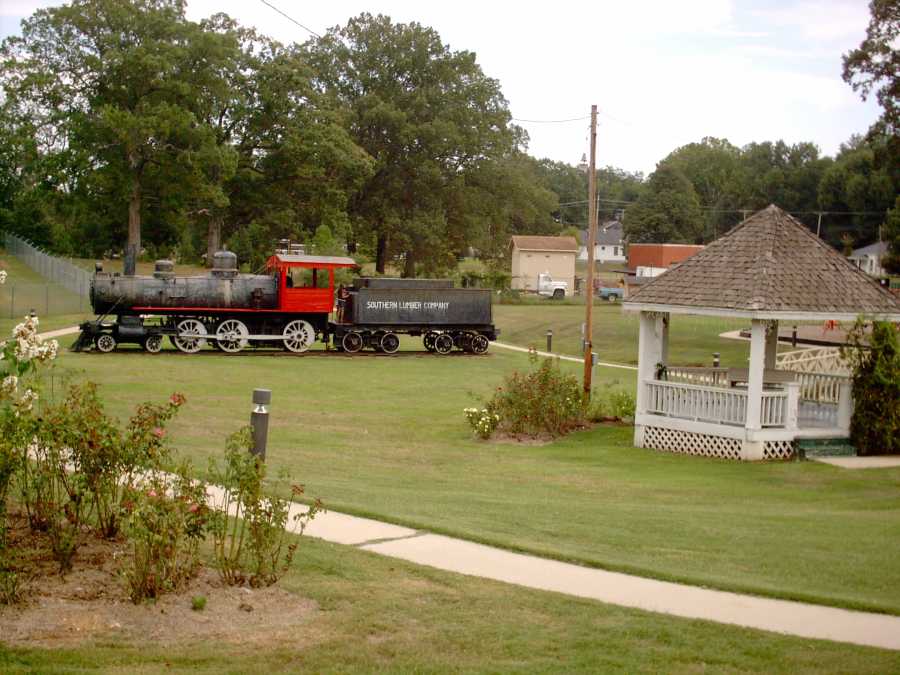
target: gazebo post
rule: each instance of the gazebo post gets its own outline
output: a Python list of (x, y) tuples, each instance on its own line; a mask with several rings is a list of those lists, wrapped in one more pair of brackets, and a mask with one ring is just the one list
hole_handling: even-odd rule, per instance
[(778, 321), (772, 321), (768, 323), (765, 338), (765, 369), (772, 370), (776, 369), (776, 363), (777, 349), (779, 330), (779, 325)]
[[(763, 383), (767, 341), (766, 336), (767, 326), (765, 321), (754, 319), (751, 323), (751, 345), (748, 375), (747, 401), (745, 427), (749, 432), (761, 430), (761, 414)], [(759, 441), (743, 440), (742, 459), (749, 460), (762, 459), (763, 444)]]
[[(655, 378), (656, 368), (657, 363), (665, 363), (668, 349), (668, 314), (643, 311), (640, 314), (638, 368), (636, 406), (636, 417), (641, 415), (647, 411), (647, 388), (644, 383)], [(635, 424), (635, 430), (634, 443), (636, 447), (643, 447), (643, 425)]]

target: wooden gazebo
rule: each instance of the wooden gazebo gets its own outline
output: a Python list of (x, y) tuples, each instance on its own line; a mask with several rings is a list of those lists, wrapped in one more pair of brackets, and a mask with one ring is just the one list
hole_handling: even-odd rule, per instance
[[(779, 459), (793, 456), (796, 440), (848, 438), (852, 403), (849, 378), (841, 374), (799, 372), (777, 369), (776, 360), (779, 321), (855, 321), (859, 314), (877, 320), (900, 321), (900, 301), (784, 211), (773, 205), (755, 214), (679, 266), (650, 281), (623, 304), (626, 310), (640, 312), (638, 381), (634, 444), (639, 447), (743, 460)], [(670, 317), (679, 314), (733, 317), (749, 320), (751, 327), (749, 363), (713, 368), (678, 367), (667, 362)]]

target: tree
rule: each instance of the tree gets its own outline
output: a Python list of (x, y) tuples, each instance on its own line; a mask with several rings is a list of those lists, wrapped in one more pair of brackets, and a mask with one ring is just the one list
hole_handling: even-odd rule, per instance
[(740, 220), (741, 199), (740, 172), (741, 150), (727, 140), (710, 137), (705, 137), (698, 143), (692, 143), (678, 148), (662, 160), (661, 164), (671, 167), (679, 171), (691, 182), (701, 205), (709, 207), (704, 214), (704, 239), (708, 241), (713, 240), (729, 229)]
[(853, 212), (847, 215), (833, 215), (828, 218), (823, 236), (834, 244), (845, 234), (851, 237), (858, 247), (876, 241), (879, 227), (883, 222), (885, 213), (892, 206), (897, 190), (891, 177), (890, 169), (880, 165), (880, 149), (885, 143), (876, 137), (870, 136), (866, 138), (854, 138), (842, 146), (834, 162), (829, 165), (822, 174), (817, 187), (819, 208), (828, 211)]
[[(374, 159), (374, 171), (349, 204), (354, 239), (373, 238), (377, 271), (382, 272), (392, 254), (403, 254), (405, 275), (415, 274), (416, 260), (438, 261), (454, 254), (453, 248), (471, 240), (466, 218), (451, 210), (459, 202), (453, 199), (466, 184), (468, 174), (488, 162), (508, 155), (517, 141), (498, 82), (484, 75), (472, 52), (450, 50), (435, 31), (416, 23), (394, 24), (388, 17), (363, 14), (307, 45), (320, 92), (333, 98), (354, 141)], [(463, 226), (457, 235), (451, 245), (453, 227)]]
[(882, 115), (874, 129), (879, 133), (886, 134), (896, 142), (896, 135), (900, 129), (900, 51), (896, 48), (900, 34), (900, 4), (895, 0), (873, 0), (869, 4), (871, 18), (865, 38), (857, 49), (851, 51), (843, 56), (843, 78), (865, 101), (874, 90), (878, 102), (882, 109)]
[(225, 85), (203, 92), (201, 118), (215, 133), (216, 143), (235, 152), (236, 171), (216, 176), (228, 201), (221, 206), (206, 204), (208, 265), (223, 239), (234, 236), (242, 228), (255, 223), (258, 231), (246, 241), (260, 239), (259, 227), (268, 232), (267, 250), (273, 240), (281, 238), (307, 239), (323, 224), (344, 238), (348, 229), (347, 206), (349, 197), (370, 172), (371, 159), (352, 140), (311, 84), (313, 74), (298, 46), (287, 47), (240, 26), (224, 14), (218, 14), (201, 23), (206, 36), (230, 36), (236, 43), (229, 69), (224, 74)]
[(894, 454), (900, 451), (900, 341), (896, 327), (890, 322), (872, 322), (871, 331), (867, 334), (865, 322), (860, 317), (848, 336), (848, 347), (842, 349), (842, 355), (849, 361), (852, 371), (852, 391), (854, 402), (854, 410), (850, 426), (850, 438), (860, 455)]
[(884, 239), (888, 244), (888, 251), (882, 262), (885, 269), (892, 274), (900, 274), (900, 195), (895, 200), (893, 208), (888, 211), (883, 228), (883, 235)]
[(221, 203), (225, 200), (213, 175), (229, 172), (230, 153), (217, 144), (209, 126), (197, 123), (201, 93), (220, 86), (221, 72), (228, 57), (229, 45), (223, 43), (210, 50), (210, 36), (185, 18), (183, 0), (76, 0), (70, 5), (38, 11), (22, 23), (22, 36), (9, 38), (3, 43), (4, 71), (2, 78), (8, 109), (20, 123), (33, 122), (40, 154), (53, 159), (58, 171), (74, 182), (73, 192), (103, 192), (116, 203), (127, 204), (127, 249), (133, 258), (141, 248), (142, 219), (146, 212), (145, 199), (152, 193), (160, 213), (182, 206), (185, 196), (207, 191), (208, 202)]
[(661, 163), (650, 176), (646, 189), (635, 205), (627, 211), (624, 227), (626, 238), (633, 243), (701, 243), (703, 232), (703, 216), (694, 187), (681, 171)]

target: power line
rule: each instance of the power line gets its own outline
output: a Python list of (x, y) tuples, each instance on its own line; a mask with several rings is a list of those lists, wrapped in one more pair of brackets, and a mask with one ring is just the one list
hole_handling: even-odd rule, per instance
[[(880, 216), (886, 213), (883, 211), (826, 211), (786, 211), (792, 215), (846, 215), (869, 216)], [(759, 210), (757, 209), (722, 209), (712, 206), (706, 206), (700, 205), (699, 209), (716, 213), (743, 213)], [(635, 200), (598, 199), (599, 202), (623, 205), (632, 205), (638, 202)], [(575, 201), (559, 203), (558, 207), (583, 205), (588, 203), (588, 199)]]
[(263, 4), (269, 7), (287, 19), (308, 32), (318, 38), (322, 38), (319, 34), (307, 27), (292, 17), (287, 14), (283, 11), (266, 0), (260, 0)]
[(582, 116), (584, 117), (571, 118), (567, 119), (545, 120), (514, 118), (510, 118), (515, 122), (531, 123), (550, 124), (568, 123), (590, 119), (590, 116)]

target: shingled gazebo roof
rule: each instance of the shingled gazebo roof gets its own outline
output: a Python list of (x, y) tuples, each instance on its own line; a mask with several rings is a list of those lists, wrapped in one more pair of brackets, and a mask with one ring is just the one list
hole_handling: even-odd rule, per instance
[(871, 315), (884, 320), (900, 321), (900, 300), (860, 270), (790, 215), (773, 204), (746, 219), (732, 230), (674, 268), (657, 277), (634, 293), (624, 304), (625, 309), (693, 314), (727, 315), (761, 319), (817, 320), (822, 319), (851, 320), (860, 314)]

